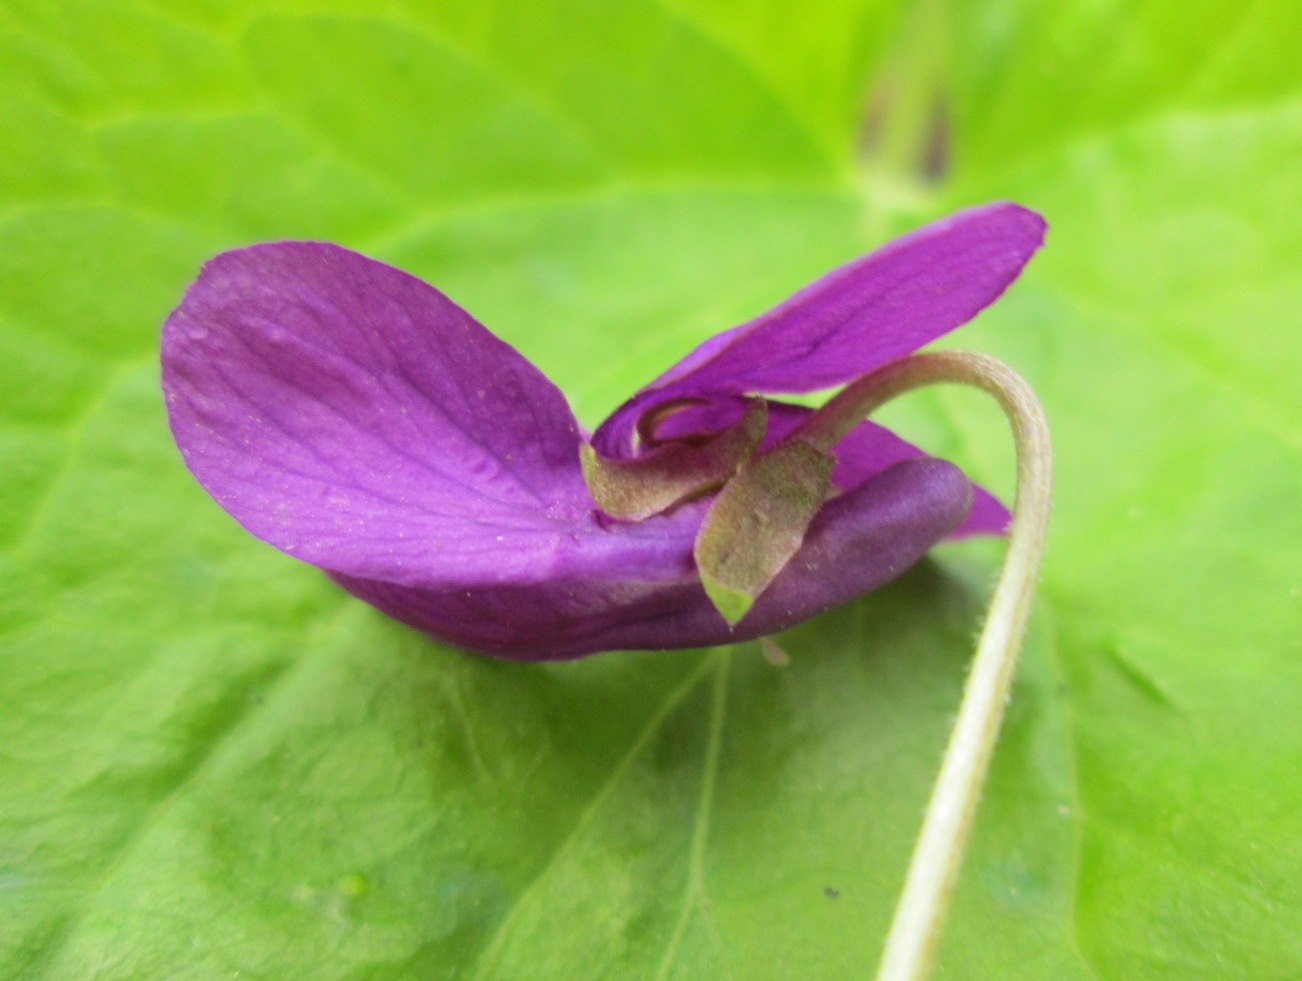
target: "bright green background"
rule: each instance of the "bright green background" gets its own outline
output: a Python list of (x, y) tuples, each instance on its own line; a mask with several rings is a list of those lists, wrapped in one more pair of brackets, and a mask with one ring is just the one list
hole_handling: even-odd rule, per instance
[[(157, 327), (203, 258), (227, 246), (277, 237), (330, 237), (435, 281), (559, 380), (589, 424), (697, 340), (750, 314), (887, 235), (959, 205), (1006, 195), (1044, 211), (1050, 244), (1010, 294), (954, 340), (1008, 358), (1042, 393), (1058, 442), (1058, 501), (1041, 598), (941, 956), (940, 978), (1293, 978), (1302, 976), (1302, 102), (1299, 4), (1002, 0), (899, 8), (888, 1), (454, 0), (1, 0), (0, 27), (0, 976), (24, 978), (840, 978), (864, 976), (874, 964), (953, 710), (999, 544), (948, 546), (892, 586), (785, 634), (791, 667), (771, 668), (750, 644), (731, 650), (611, 655), (550, 667), (494, 662), (443, 648), (345, 597), (320, 575), (247, 537), (193, 484), (169, 441), (157, 386)], [(1011, 464), (1003, 422), (977, 395), (944, 391), (892, 407), (887, 418), (1005, 492)], [(911, 178), (936, 88), (951, 123), (950, 174), (937, 185)], [(878, 135), (864, 151), (860, 121), (871, 102)]]

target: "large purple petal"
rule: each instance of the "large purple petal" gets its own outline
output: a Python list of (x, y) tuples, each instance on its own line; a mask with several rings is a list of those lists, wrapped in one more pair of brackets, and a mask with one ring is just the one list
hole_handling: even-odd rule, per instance
[[(971, 487), (956, 466), (936, 459), (912, 459), (898, 462), (828, 503), (811, 524), (805, 543), (745, 617), (731, 631), (708, 599), (693, 565), (689, 545), (678, 568), (664, 567), (659, 578), (638, 577), (630, 568), (623, 577), (586, 575), (580, 570), (534, 586), (490, 585), (479, 588), (421, 589), (338, 575), (333, 576), (344, 588), (392, 616), (436, 636), (484, 652), (515, 659), (556, 659), (615, 649), (653, 649), (733, 643), (778, 631), (874, 588), (899, 575), (956, 526), (968, 510)], [(677, 513), (687, 513), (689, 527), (699, 523), (701, 506), (691, 505)]]
[(341, 573), (409, 583), (542, 580), (587, 537), (602, 538), (578, 466), (579, 428), (561, 392), (525, 359), (431, 286), (396, 269), (329, 243), (284, 242), (230, 251), (210, 260), (163, 327), (162, 378), (173, 433), (188, 465), (208, 492), (253, 534), (302, 559)]
[(1042, 243), (1046, 223), (1037, 213), (1010, 202), (997, 202), (959, 212), (921, 228), (831, 272), (756, 319), (709, 339), (616, 410), (594, 433), (594, 447), (605, 456), (629, 456), (637, 418), (649, 407), (666, 400), (696, 395), (806, 392), (845, 383), (891, 360), (915, 350), (971, 319), (1003, 292)]

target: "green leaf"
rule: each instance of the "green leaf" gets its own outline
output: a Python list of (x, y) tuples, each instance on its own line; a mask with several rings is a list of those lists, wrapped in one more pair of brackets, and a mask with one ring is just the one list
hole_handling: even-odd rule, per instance
[[(554, 666), (496, 662), (440, 646), (344, 596), (318, 573), (247, 537), (191, 480), (169, 440), (157, 386), (157, 326), (205, 257), (225, 247), (275, 237), (327, 237), (411, 269), (462, 302), (559, 381), (588, 425), (701, 338), (757, 312), (886, 235), (962, 204), (1007, 195), (1044, 211), (1050, 243), (1006, 297), (952, 340), (1008, 359), (1038, 388), (1055, 431), (1057, 500), (1043, 590), (939, 959), (939, 978), (1295, 977), (1302, 973), (1302, 424), (1296, 397), (1302, 366), (1302, 80), (1298, 5), (965, 1), (947, 7), (854, 0), (808, 6), (723, 0), (383, 3), (354, 0), (0, 0), (0, 915), (0, 975), (25, 978), (838, 978), (867, 976), (875, 963), (954, 709), (1000, 543), (947, 545), (891, 586), (782, 635), (792, 665), (775, 669), (752, 644), (726, 650), (604, 655)], [(888, 406), (882, 417), (1006, 493), (1012, 464), (1002, 420), (976, 394), (941, 390)], [(934, 97), (948, 120), (948, 172), (936, 182), (889, 168), (922, 152), (872, 141), (932, 138)]]

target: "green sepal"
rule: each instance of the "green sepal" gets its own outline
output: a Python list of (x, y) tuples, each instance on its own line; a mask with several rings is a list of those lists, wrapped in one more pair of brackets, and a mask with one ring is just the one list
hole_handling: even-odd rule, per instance
[(730, 626), (735, 625), (800, 547), (809, 525), (823, 504), (830, 487), (834, 457), (803, 441), (784, 442), (751, 460), (723, 488), (708, 511), (695, 542), (694, 552), (698, 571), (709, 598)]
[(753, 605), (755, 597), (749, 593), (729, 586), (707, 575), (702, 574), (702, 582), (709, 599), (731, 627), (741, 620)]

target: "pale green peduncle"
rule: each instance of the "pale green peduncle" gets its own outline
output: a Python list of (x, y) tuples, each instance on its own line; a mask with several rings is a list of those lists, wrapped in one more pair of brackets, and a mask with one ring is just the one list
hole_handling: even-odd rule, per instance
[(1030, 609), (1044, 547), (1051, 497), (1051, 444), (1044, 412), (1029, 385), (1007, 365), (992, 357), (974, 352), (940, 351), (909, 356), (892, 363), (848, 386), (791, 435), (828, 450), (865, 415), (895, 396), (923, 385), (958, 382), (983, 389), (997, 399), (1011, 423), (1017, 453), (1017, 487), (1007, 551), (976, 651), (959, 710), (925, 817), (879, 966), (878, 981), (920, 981), (929, 974), (939, 930), (960, 868), (964, 847), (1002, 719)]

